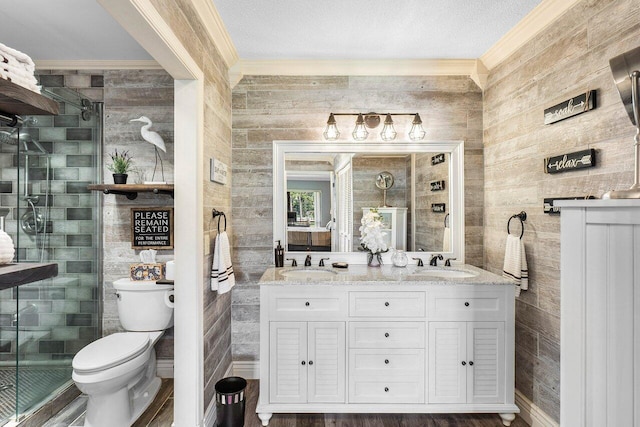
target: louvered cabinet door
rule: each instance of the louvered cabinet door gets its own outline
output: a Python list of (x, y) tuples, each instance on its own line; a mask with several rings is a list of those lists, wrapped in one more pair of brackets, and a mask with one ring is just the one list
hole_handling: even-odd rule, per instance
[(345, 322), (308, 322), (308, 403), (345, 403), (345, 390), (346, 374), (345, 370), (346, 358), (345, 326)]
[(467, 382), (468, 386), (467, 403), (504, 403), (505, 384), (504, 355), (504, 322), (468, 322), (467, 327)]
[(429, 359), (428, 363), (429, 369), (429, 391), (428, 402), (433, 403), (465, 403), (467, 399), (467, 383), (466, 340), (467, 322), (429, 322)]
[(307, 322), (270, 322), (270, 351), (269, 366), (270, 370), (269, 375), (269, 402), (274, 403), (307, 403)]

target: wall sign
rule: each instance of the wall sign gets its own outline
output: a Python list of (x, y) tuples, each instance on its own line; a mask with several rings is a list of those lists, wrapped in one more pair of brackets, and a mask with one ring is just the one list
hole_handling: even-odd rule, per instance
[(210, 158), (210, 181), (215, 182), (226, 185), (227, 181), (228, 168), (226, 164), (215, 158)]
[(594, 196), (587, 196), (585, 197), (567, 197), (545, 198), (543, 199), (544, 205), (544, 213), (551, 214), (560, 214), (560, 208), (554, 205), (554, 201), (559, 200), (579, 200), (594, 199)]
[(551, 174), (586, 168), (593, 167), (596, 165), (595, 149), (587, 149), (589, 150), (584, 150), (547, 158), (545, 158), (545, 173), (549, 173)]
[(168, 250), (174, 248), (173, 235), (174, 224), (173, 217), (173, 207), (151, 207), (149, 208), (131, 208), (131, 227), (132, 249), (147, 249)]
[(596, 108), (596, 90), (592, 90), (553, 106), (544, 110), (544, 123), (545, 125), (554, 123), (583, 113)]
[(432, 209), (432, 212), (437, 213), (444, 213), (446, 209), (446, 204), (444, 203), (436, 203), (431, 205)]
[(439, 181), (435, 181), (430, 183), (430, 191), (434, 192), (435, 191), (441, 191), (445, 189), (445, 181), (443, 180)]
[(436, 155), (431, 158), (431, 163), (432, 165), (436, 165), (444, 162), (445, 160), (445, 154), (443, 153), (441, 153)]

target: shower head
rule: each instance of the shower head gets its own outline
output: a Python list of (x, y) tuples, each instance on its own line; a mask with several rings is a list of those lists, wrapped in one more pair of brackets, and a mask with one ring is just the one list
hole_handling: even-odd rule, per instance
[(5, 131), (0, 131), (0, 143), (2, 143), (14, 146), (17, 145), (18, 141), (14, 136), (14, 132), (15, 133), (17, 129), (13, 129), (15, 130), (11, 132)]

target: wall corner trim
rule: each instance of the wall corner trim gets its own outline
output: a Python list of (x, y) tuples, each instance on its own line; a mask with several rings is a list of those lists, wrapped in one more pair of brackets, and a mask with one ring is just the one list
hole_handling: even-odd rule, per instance
[(532, 427), (559, 427), (559, 424), (532, 402), (517, 389), (515, 391), (515, 403), (520, 409), (520, 416)]
[(192, 4), (199, 16), (212, 41), (218, 49), (228, 68), (232, 67), (237, 63), (239, 59), (237, 51), (229, 34), (212, 0), (191, 0)]
[(484, 92), (488, 79), (489, 71), (480, 59), (475, 61), (475, 66), (473, 71), (471, 72), (470, 77)]

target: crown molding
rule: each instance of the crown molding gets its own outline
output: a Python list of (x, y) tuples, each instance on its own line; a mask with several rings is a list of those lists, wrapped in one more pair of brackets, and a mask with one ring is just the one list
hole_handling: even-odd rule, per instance
[(203, 23), (203, 25), (215, 45), (219, 51), (228, 68), (232, 67), (238, 62), (239, 58), (236, 48), (212, 0), (190, 0)]
[(474, 71), (476, 59), (433, 60), (429, 59), (417, 60), (246, 60), (240, 59), (239, 64), (239, 74), (244, 75), (362, 75), (373, 76), (377, 75), (394, 76), (419, 75), (469, 75)]
[(581, 0), (544, 0), (538, 5), (479, 58), (489, 71), (506, 59), (518, 49), (542, 30), (557, 20), (563, 14)]
[(34, 60), (36, 68), (40, 70), (112, 70), (135, 69), (163, 69), (155, 60)]

